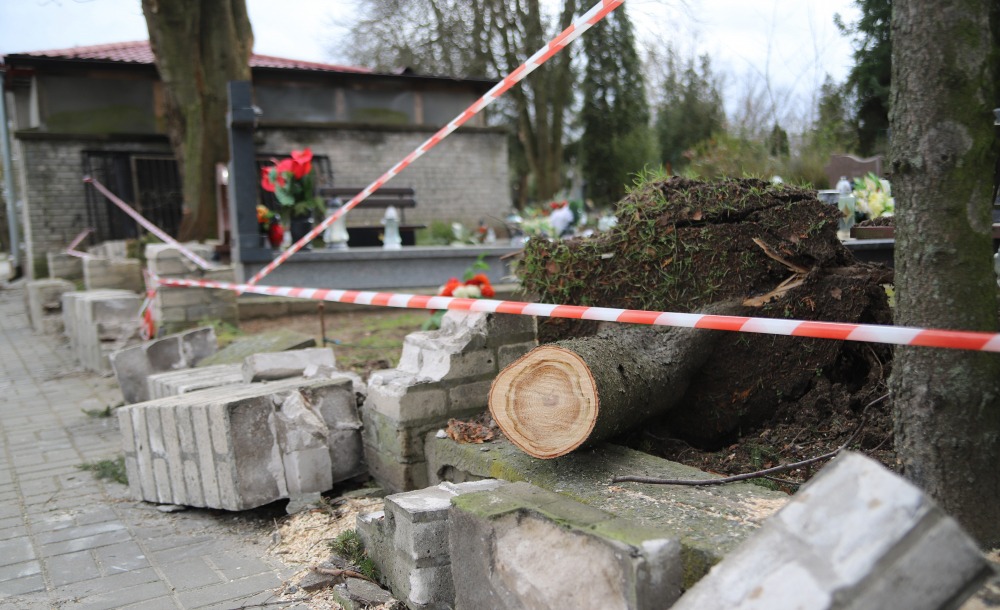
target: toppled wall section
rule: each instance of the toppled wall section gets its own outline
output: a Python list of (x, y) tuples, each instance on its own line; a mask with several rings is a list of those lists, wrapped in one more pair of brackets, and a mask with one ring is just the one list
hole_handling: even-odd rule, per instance
[(62, 296), (62, 311), (64, 331), (69, 340), (71, 350), (75, 358), (85, 369), (102, 374), (111, 372), (109, 354), (140, 342), (140, 323), (139, 314), (142, 298), (134, 292), (123, 290), (66, 291)]
[(371, 473), (385, 489), (395, 492), (424, 488), (429, 484), (424, 453), (424, 435), (445, 425), (449, 419), (471, 416), (486, 409), (490, 385), (500, 369), (536, 346), (536, 323), (534, 318), (526, 316), (449, 311), (443, 318), (441, 330), (411, 333), (405, 340), (398, 368), (373, 372), (369, 379), (368, 394), (363, 410), (365, 453)]
[(676, 604), (678, 610), (722, 610), (760, 608), (806, 608), (820, 610), (839, 608), (905, 608), (909, 610), (933, 610), (958, 607), (992, 572), (976, 545), (960, 527), (916, 487), (860, 454), (846, 453), (828, 465), (740, 548), (730, 554)]
[(429, 475), (432, 482), (447, 481), (459, 482), (490, 478), (527, 482), (547, 490), (564, 494), (587, 505), (663, 532), (664, 536), (678, 541), (683, 549), (683, 587), (691, 586), (728, 553), (733, 550), (758, 528), (761, 521), (783, 505), (789, 496), (747, 483), (705, 487), (694, 487), (613, 485), (609, 482), (616, 476), (632, 474), (674, 479), (716, 477), (700, 470), (616, 445), (604, 444), (551, 460), (540, 460), (530, 457), (505, 439), (480, 445), (458, 443), (448, 438), (438, 438), (431, 432), (425, 440)]
[(118, 412), (130, 490), (134, 498), (152, 502), (243, 511), (284, 498), (329, 490), (333, 484), (364, 473), (357, 404), (352, 382), (348, 377), (308, 381), (299, 379), (234, 388), (222, 387), (122, 407)]
[(116, 351), (110, 354), (110, 362), (122, 392), (125, 403), (129, 404), (146, 401), (152, 398), (148, 386), (147, 379), (151, 374), (193, 367), (200, 361), (217, 351), (217, 341), (214, 328), (205, 327), (144, 342), (142, 344)]

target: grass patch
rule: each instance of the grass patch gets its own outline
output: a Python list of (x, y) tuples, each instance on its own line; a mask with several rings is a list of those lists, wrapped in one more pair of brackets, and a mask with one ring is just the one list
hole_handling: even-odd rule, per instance
[(366, 552), (363, 543), (355, 530), (347, 530), (338, 535), (330, 544), (331, 550), (336, 554), (358, 568), (360, 573), (376, 582), (380, 582), (380, 576), (377, 568)]
[(119, 456), (114, 459), (105, 459), (92, 462), (88, 462), (78, 465), (79, 470), (90, 471), (98, 480), (110, 480), (124, 485), (128, 484), (125, 467), (124, 456)]
[(103, 409), (81, 409), (82, 412), (89, 417), (94, 418), (108, 418), (112, 416), (115, 409), (124, 406), (125, 402), (120, 402), (113, 405), (109, 404)]

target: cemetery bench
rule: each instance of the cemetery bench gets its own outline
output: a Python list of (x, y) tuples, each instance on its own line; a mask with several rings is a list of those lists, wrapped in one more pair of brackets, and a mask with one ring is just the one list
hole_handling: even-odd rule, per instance
[[(391, 206), (399, 210), (399, 232), (404, 246), (415, 246), (415, 231), (427, 227), (422, 224), (406, 224), (404, 209), (415, 208), (417, 204), (414, 188), (408, 187), (390, 188), (384, 186), (357, 205), (361, 208), (378, 208), (385, 209)], [(348, 247), (382, 246), (379, 237), (383, 230), (381, 225), (347, 226), (349, 238)], [(328, 202), (338, 198), (345, 204), (365, 187), (324, 187), (319, 189), (320, 196)]]

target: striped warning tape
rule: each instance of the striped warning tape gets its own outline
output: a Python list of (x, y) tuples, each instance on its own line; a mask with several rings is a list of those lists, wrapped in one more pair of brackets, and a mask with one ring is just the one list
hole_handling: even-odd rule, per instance
[(864, 324), (857, 324), (688, 313), (677, 313), (521, 302), (346, 290), (251, 285), (202, 280), (163, 278), (152, 278), (159, 286), (209, 288), (324, 301), (405, 308), (439, 310), (445, 309), (513, 314), (692, 328), (888, 344), (933, 347), (991, 352), (1000, 352), (1000, 333), (992, 333)]
[(625, 0), (602, 0), (505, 77), (485, 94), (413, 151), (392, 167), (308, 233), (260, 270), (248, 281), (248, 285), (254, 285), (319, 235), (330, 225), (380, 188), (400, 172), (516, 84), (623, 3)]
[(202, 269), (210, 269), (214, 266), (181, 244), (141, 215), (125, 202), (118, 197), (97, 180), (89, 176), (84, 176), (83, 181), (90, 184), (143, 227), (162, 241), (175, 247), (186, 257), (191, 260)]
[(76, 250), (76, 248), (88, 234), (95, 230), (92, 228), (86, 228), (76, 236), (66, 248), (65, 253), (78, 258), (91, 258), (90, 254)]

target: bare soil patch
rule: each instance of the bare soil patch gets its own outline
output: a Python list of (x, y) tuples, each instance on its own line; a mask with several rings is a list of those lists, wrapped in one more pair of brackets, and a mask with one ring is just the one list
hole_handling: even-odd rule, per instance
[(325, 345), (333, 348), (338, 367), (344, 370), (351, 370), (365, 377), (373, 370), (392, 368), (398, 364), (403, 340), (407, 334), (419, 330), (430, 315), (427, 311), (383, 307), (379, 308), (326, 311), (322, 314), (301, 314), (277, 317), (249, 319), (240, 323), (239, 330), (246, 334), (253, 334), (281, 328), (296, 331), (314, 338), (319, 346)]

